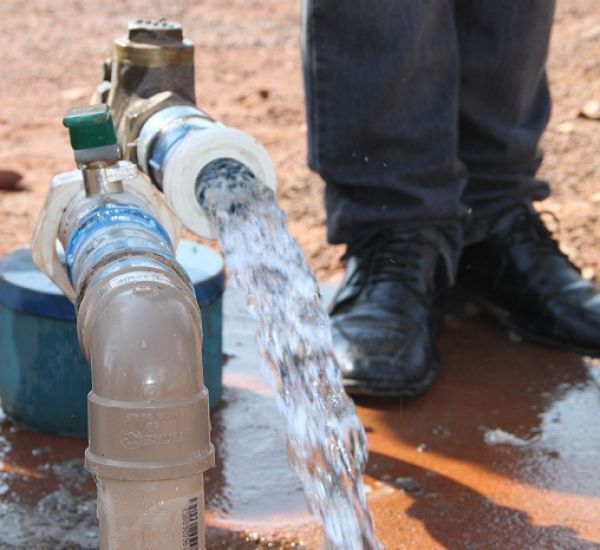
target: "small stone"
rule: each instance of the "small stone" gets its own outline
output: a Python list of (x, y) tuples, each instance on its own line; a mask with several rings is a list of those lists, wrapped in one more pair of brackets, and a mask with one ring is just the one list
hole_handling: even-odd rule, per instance
[(87, 98), (90, 94), (90, 90), (87, 88), (71, 88), (61, 92), (62, 98), (70, 102), (74, 102), (83, 99)]
[(429, 446), (423, 443), (416, 448), (417, 452), (422, 453), (428, 452), (430, 450)]
[(448, 438), (451, 437), (452, 433), (441, 425), (437, 425), (432, 431), (433, 433), (434, 434), (444, 438)]
[(594, 280), (595, 270), (594, 268), (590, 266), (585, 266), (587, 267), (582, 268), (581, 273), (583, 279), (589, 281)]
[(594, 40), (600, 37), (600, 25), (596, 25), (585, 31), (581, 36), (583, 39), (588, 40)]
[(399, 477), (395, 479), (395, 483), (404, 493), (409, 494), (421, 494), (424, 492), (421, 486), (418, 481), (411, 477)]
[(9, 170), (0, 170), (0, 191), (22, 191), (24, 188), (20, 184), (22, 179), (22, 175), (17, 172)]
[(593, 120), (600, 120), (600, 101), (596, 100), (588, 100), (583, 106), (578, 116), (588, 119)]
[(570, 121), (566, 121), (561, 123), (556, 126), (556, 130), (560, 133), (567, 134), (573, 132), (574, 128), (574, 124)]
[(42, 456), (42, 455), (50, 453), (52, 450), (51, 446), (43, 446), (45, 447), (40, 447), (32, 449), (31, 454), (34, 456)]

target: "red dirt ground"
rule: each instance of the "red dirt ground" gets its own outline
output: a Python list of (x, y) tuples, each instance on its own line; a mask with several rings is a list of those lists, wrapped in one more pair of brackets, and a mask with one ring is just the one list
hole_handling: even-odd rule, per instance
[[(109, 51), (112, 38), (123, 34), (128, 19), (163, 15), (183, 20), (187, 35), (197, 43), (197, 87), (200, 105), (215, 117), (257, 136), (272, 153), (279, 175), (281, 204), (289, 216), (291, 229), (321, 280), (339, 276), (341, 248), (326, 245), (321, 180), (305, 167), (306, 140), (299, 46), (299, 0), (284, 2), (276, 0), (191, 0), (106, 2), (102, 0), (6, 0), (0, 3), (0, 66), (2, 86), (0, 93), (0, 170), (13, 170), (24, 177), (12, 192), (14, 176), (0, 174), (0, 255), (28, 243), (51, 177), (74, 166), (60, 117), (68, 107), (86, 102), (100, 75), (100, 63)], [(597, 0), (565, 0), (559, 2), (549, 67), (554, 99), (554, 114), (543, 143), (547, 154), (541, 173), (553, 183), (554, 195), (541, 206), (555, 213), (560, 222), (560, 236), (563, 247), (583, 269), (584, 277), (600, 276), (600, 257), (595, 250), (600, 238), (600, 130), (600, 121), (583, 118), (578, 114), (587, 101), (600, 99), (600, 11)]]
[[(598, 539), (597, 439), (593, 439), (597, 391), (576, 357), (506, 340), (504, 333), (483, 324), (476, 332), (472, 321), (451, 321), (441, 346), (447, 368), (431, 393), (416, 402), (360, 403), (359, 412), (369, 431), (371, 461), (367, 477), (371, 502), (382, 538), (393, 550), (399, 533), (407, 541), (401, 548), (597, 548)], [(125, 0), (118, 2), (103, 0), (2, 0), (0, 10), (0, 255), (28, 243), (52, 175), (73, 168), (72, 154), (60, 119), (67, 108), (87, 101), (100, 76), (100, 64), (109, 51), (112, 38), (123, 34), (129, 18), (164, 16), (183, 19), (187, 35), (197, 43), (197, 86), (200, 106), (228, 124), (242, 128), (262, 141), (273, 155), (280, 181), (279, 201), (288, 214), (291, 228), (320, 279), (339, 277), (341, 248), (326, 245), (321, 180), (305, 167), (306, 141), (299, 46), (299, 1), (272, 0)], [(600, 7), (597, 0), (562, 0), (559, 4), (549, 66), (555, 104), (553, 116), (543, 143), (547, 156), (541, 174), (554, 184), (554, 195), (541, 206), (559, 218), (561, 243), (588, 278), (600, 278), (600, 258), (595, 249), (600, 240), (600, 122), (579, 116), (586, 102), (600, 99)], [(479, 427), (502, 427), (527, 438), (537, 430), (549, 437), (525, 449), (489, 449), (483, 442)], [(32, 461), (31, 446), (12, 445), (13, 458)], [(207, 487), (220, 487), (219, 470), (215, 470)], [(391, 485), (415, 478), (416, 488)], [(508, 532), (520, 546), (502, 545)], [(68, 456), (81, 456), (80, 446)]]

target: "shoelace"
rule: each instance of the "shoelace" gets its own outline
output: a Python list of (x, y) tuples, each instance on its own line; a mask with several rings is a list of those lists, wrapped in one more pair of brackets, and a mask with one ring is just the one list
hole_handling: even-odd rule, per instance
[[(528, 248), (530, 255), (530, 262), (534, 263), (540, 258), (544, 256), (560, 257), (579, 273), (579, 268), (571, 262), (567, 255), (560, 250), (559, 244), (543, 221), (542, 216), (549, 216), (556, 224), (560, 233), (560, 222), (554, 213), (549, 211), (538, 212), (526, 205), (522, 205), (513, 219), (503, 230), (499, 230), (498, 234), (509, 243), (516, 246), (527, 245), (535, 245)], [(506, 213), (502, 213), (491, 225), (492, 231), (506, 218)], [(503, 264), (498, 271), (498, 277), (503, 273), (506, 267), (507, 258), (503, 258)]]
[[(548, 216), (554, 221), (560, 234), (560, 222), (556, 215), (550, 211), (545, 211), (537, 212), (526, 205), (522, 205), (510, 226), (510, 231), (504, 231), (504, 238), (516, 245), (525, 244), (533, 242), (536, 244), (535, 251), (542, 254), (548, 254), (552, 255), (559, 254), (564, 257), (572, 265), (573, 265), (565, 254), (562, 253), (558, 242), (554, 237), (542, 219), (543, 216)], [(505, 218), (506, 214), (502, 213), (491, 225), (493, 233), (495, 227)]]
[[(419, 285), (425, 275), (420, 260), (425, 246), (436, 246), (417, 231), (397, 228), (392, 228), (383, 232), (367, 236), (352, 244), (342, 258), (343, 261), (353, 256), (357, 256), (362, 267), (367, 264), (367, 269), (357, 269), (352, 275), (347, 284), (359, 283), (359, 292), (368, 291), (377, 283), (402, 281), (408, 289), (420, 300), (424, 300), (423, 291)], [(362, 280), (356, 281), (358, 276), (362, 276)]]

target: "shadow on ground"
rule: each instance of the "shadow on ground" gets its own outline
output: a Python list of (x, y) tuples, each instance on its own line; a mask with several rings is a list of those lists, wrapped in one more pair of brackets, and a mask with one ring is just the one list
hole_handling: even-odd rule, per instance
[[(459, 483), (452, 479), (441, 475), (431, 476), (430, 472), (413, 464), (378, 453), (371, 453), (371, 462), (382, 465), (389, 472), (393, 472), (403, 480), (395, 483), (402, 486), (405, 493), (412, 501), (406, 511), (407, 516), (422, 523), (430, 537), (446, 548), (464, 548), (468, 549), (489, 548), (552, 548), (587, 549), (598, 548), (598, 544), (582, 539), (574, 529), (558, 525), (536, 526), (530, 516), (521, 510), (501, 505), (466, 485)], [(370, 470), (369, 474), (376, 478), (382, 478)], [(399, 533), (403, 530), (399, 524)]]

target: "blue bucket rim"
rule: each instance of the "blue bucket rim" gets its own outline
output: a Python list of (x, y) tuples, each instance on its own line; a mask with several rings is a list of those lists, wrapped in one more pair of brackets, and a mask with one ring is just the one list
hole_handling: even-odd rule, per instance
[[(26, 246), (0, 258), (0, 304), (10, 309), (35, 316), (68, 321), (76, 321), (76, 311), (74, 306), (33, 262), (30, 249)], [(225, 284), (224, 261), (219, 253), (199, 243), (182, 239), (177, 249), (177, 259), (190, 277), (195, 291), (196, 298), (200, 305), (207, 304), (217, 299), (223, 294)]]

